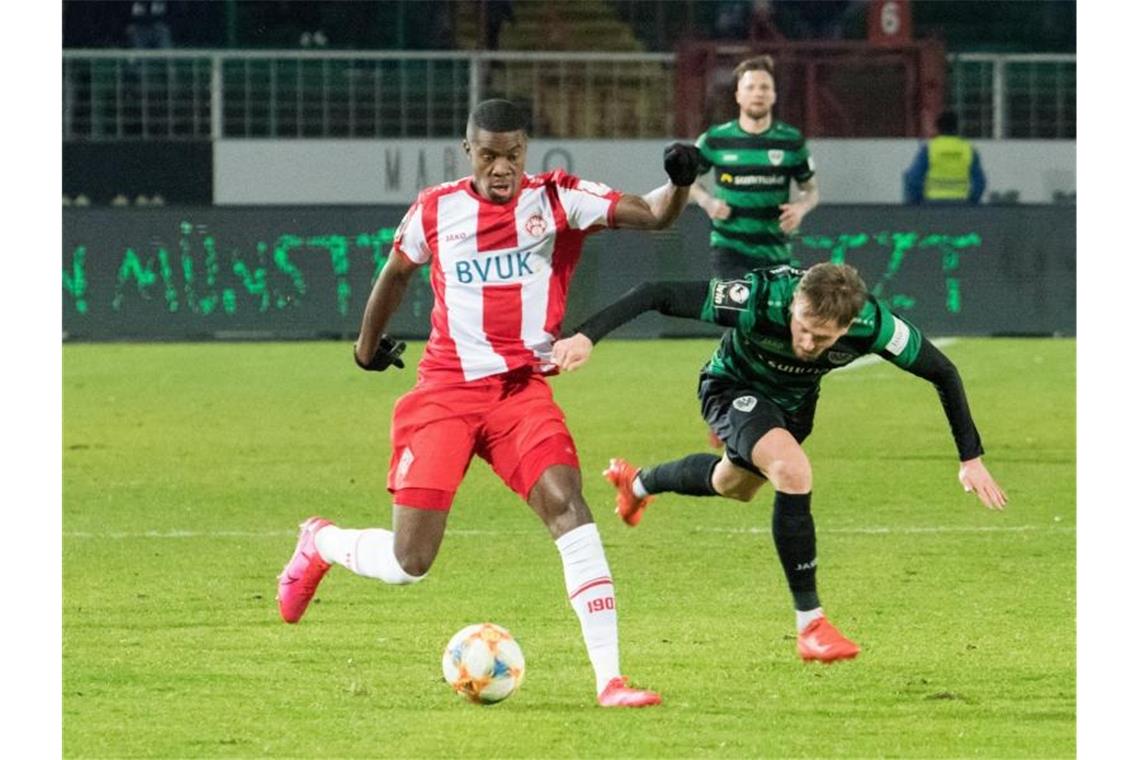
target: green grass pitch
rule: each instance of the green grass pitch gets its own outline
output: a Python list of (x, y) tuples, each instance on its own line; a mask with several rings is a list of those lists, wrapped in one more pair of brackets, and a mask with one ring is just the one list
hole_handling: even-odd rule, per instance
[[(805, 446), (813, 463), (821, 597), (830, 617), (864, 649), (858, 660), (827, 666), (797, 660), (790, 600), (769, 536), (770, 490), (750, 504), (667, 495), (659, 499), (636, 530), (612, 515), (612, 494), (600, 474), (611, 455), (646, 464), (708, 448), (695, 397), (696, 373), (715, 341), (604, 341), (584, 370), (551, 381), (580, 448), (587, 498), (598, 521), (616, 581), (624, 672), (663, 693), (663, 707), (637, 711), (605, 710), (594, 706), (592, 673), (564, 590), (558, 553), (540, 522), (478, 459), (457, 495), (441, 554), (426, 581), (412, 588), (391, 588), (334, 567), (300, 625), (282, 624), (274, 607), (275, 575), (289, 556), (299, 520), (318, 513), (349, 527), (389, 526), (390, 504), (384, 489), (391, 403), (414, 383), (414, 371), (365, 373), (354, 368), (347, 343), (65, 345), (63, 384), (63, 738), (66, 757), (1071, 757), (1075, 755), (1075, 343), (1070, 340), (962, 339), (943, 348), (960, 368), (987, 450), (986, 463), (1011, 497), (1007, 512), (991, 513), (958, 486), (954, 446), (932, 386), (881, 362), (827, 376), (813, 434)], [(458, 628), (484, 619), (511, 628), (525, 651), (529, 671), (520, 691), (502, 704), (481, 708), (459, 700), (441, 680), (441, 647)]]

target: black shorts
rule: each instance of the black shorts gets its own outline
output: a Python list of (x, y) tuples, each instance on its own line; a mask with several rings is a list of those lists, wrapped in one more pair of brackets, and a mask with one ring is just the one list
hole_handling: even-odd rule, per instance
[(774, 266), (790, 262), (772, 260), (750, 256), (728, 247), (711, 247), (710, 252), (712, 271), (717, 279), (740, 279), (747, 273), (755, 269)]
[(746, 385), (701, 373), (698, 391), (702, 415), (712, 431), (724, 442), (728, 459), (735, 465), (760, 476), (766, 477), (752, 462), (751, 453), (757, 441), (773, 428), (786, 429), (798, 443), (802, 443), (812, 431), (817, 397), (813, 397), (804, 408), (794, 413), (787, 412)]

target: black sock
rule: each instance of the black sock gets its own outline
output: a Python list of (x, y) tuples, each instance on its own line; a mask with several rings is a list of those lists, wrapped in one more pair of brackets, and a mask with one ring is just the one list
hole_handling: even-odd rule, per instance
[(816, 588), (816, 548), (814, 523), (810, 510), (811, 494), (790, 494), (777, 491), (774, 500), (772, 522), (772, 533), (777, 552), (783, 566), (788, 585), (793, 597), (795, 609), (803, 611), (815, 609), (820, 606)]
[(708, 453), (690, 454), (681, 459), (661, 464), (641, 471), (640, 476), (642, 484), (649, 493), (673, 492), (680, 494), (699, 496), (712, 496), (717, 495), (712, 485), (712, 472), (721, 457)]

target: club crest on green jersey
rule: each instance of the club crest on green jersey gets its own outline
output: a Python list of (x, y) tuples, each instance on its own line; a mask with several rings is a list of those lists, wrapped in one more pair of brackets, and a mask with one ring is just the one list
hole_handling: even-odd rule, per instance
[(746, 280), (718, 281), (714, 287), (713, 302), (714, 307), (743, 311), (750, 295), (750, 287)]
[(780, 165), (784, 159), (785, 153), (783, 150), (775, 149), (767, 151), (769, 162), (773, 165)]
[(732, 406), (739, 411), (747, 413), (753, 410), (757, 403), (757, 397), (749, 395), (747, 396), (741, 396), (737, 398), (732, 402)]

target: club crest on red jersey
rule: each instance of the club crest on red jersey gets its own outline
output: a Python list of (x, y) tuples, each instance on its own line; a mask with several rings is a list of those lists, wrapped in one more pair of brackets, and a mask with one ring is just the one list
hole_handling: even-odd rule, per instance
[(536, 212), (527, 219), (525, 223), (525, 228), (528, 234), (536, 238), (542, 237), (547, 232), (547, 223), (544, 217), (540, 212)]

